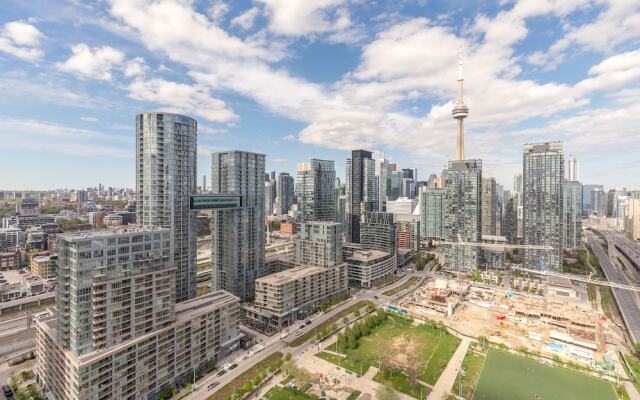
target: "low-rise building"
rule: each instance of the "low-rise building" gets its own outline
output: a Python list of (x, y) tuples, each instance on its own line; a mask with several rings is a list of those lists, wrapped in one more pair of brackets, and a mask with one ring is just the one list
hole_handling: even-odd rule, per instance
[(356, 250), (349, 256), (345, 258), (345, 262), (348, 268), (348, 275), (349, 283), (355, 285), (362, 287), (371, 287), (375, 280), (394, 273), (397, 268), (397, 260), (395, 251), (391, 253), (378, 250)]
[(16, 269), (20, 267), (22, 263), (22, 253), (20, 249), (17, 248), (12, 251), (4, 252), (0, 252), (0, 270), (9, 270)]
[(256, 297), (254, 303), (243, 307), (246, 317), (252, 320), (278, 330), (293, 324), (297, 319), (316, 308), (323, 302), (328, 301), (347, 292), (348, 288), (347, 272), (345, 264), (341, 264), (331, 267), (298, 266), (288, 270), (256, 279)]
[(50, 256), (37, 256), (31, 258), (30, 267), (31, 274), (40, 278), (45, 279), (49, 279), (55, 277), (57, 274), (57, 255), (52, 255)]

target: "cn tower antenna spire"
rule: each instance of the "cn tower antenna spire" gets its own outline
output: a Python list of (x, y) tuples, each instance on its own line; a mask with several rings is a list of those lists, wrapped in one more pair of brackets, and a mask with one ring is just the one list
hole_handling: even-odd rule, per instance
[(452, 116), (457, 122), (456, 160), (462, 160), (465, 158), (464, 153), (464, 123), (463, 121), (468, 115), (469, 110), (464, 103), (463, 98), (463, 72), (462, 51), (462, 47), (459, 48), (458, 67), (457, 94), (454, 108), (452, 111)]

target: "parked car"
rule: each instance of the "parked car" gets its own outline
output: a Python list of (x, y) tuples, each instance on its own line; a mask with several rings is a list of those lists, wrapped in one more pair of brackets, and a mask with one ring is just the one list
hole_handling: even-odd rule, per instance
[(208, 386), (207, 391), (208, 389), (208, 391), (213, 389), (219, 385), (221, 383), (218, 381), (216, 381), (212, 383)]
[(302, 333), (301, 329), (300, 331), (299, 329), (296, 333), (296, 336), (300, 336)]
[(217, 373), (217, 376), (221, 376), (223, 375), (228, 371), (224, 369), (223, 369)]
[(238, 365), (237, 363), (233, 363), (233, 364), (229, 366), (229, 368), (230, 370), (235, 369)]

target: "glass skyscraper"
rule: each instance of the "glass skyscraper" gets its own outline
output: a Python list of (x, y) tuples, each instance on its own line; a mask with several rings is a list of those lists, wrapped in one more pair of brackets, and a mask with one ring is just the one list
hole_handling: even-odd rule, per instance
[[(453, 242), (463, 241), (477, 243), (481, 241), (482, 195), (481, 191), (482, 181), (482, 160), (458, 160), (449, 162), (448, 168), (442, 172), (445, 183), (445, 202), (446, 208), (443, 225), (443, 234), (446, 240)], [(479, 260), (479, 248), (474, 246), (447, 245), (445, 249), (445, 256), (446, 268), (454, 270), (472, 270), (477, 267)]]
[(362, 213), (376, 210), (378, 205), (375, 171), (375, 163), (372, 157), (372, 153), (365, 150), (353, 150), (351, 158), (348, 158), (346, 164), (346, 186), (347, 204), (348, 241), (354, 243), (360, 243), (360, 222)]
[(212, 213), (213, 240), (212, 251), (213, 290), (223, 289), (239, 297), (243, 301), (251, 301), (255, 296), (255, 279), (263, 275), (265, 250), (265, 194), (264, 187), (265, 155), (241, 151), (229, 151), (212, 154), (212, 193), (241, 196), (241, 207), (215, 209)]
[(309, 163), (301, 163), (297, 164), (297, 180), (296, 187), (298, 210), (300, 213), (302, 221), (336, 221), (336, 203), (337, 199), (335, 186), (336, 178), (334, 162), (329, 160), (311, 159)]
[(176, 301), (180, 302), (195, 297), (197, 288), (196, 275), (196, 213), (190, 210), (190, 196), (197, 193), (197, 122), (193, 119), (175, 114), (159, 112), (139, 113), (136, 118), (136, 188), (137, 192), (136, 221), (138, 225), (164, 227), (170, 230), (173, 259), (176, 269)]
[(522, 198), (524, 216), (523, 220), (524, 240), (525, 245), (551, 246), (553, 250), (533, 249), (524, 249), (524, 267), (532, 269), (546, 269), (560, 271), (562, 266), (562, 249), (564, 244), (563, 233), (564, 210), (563, 199), (564, 163), (562, 144), (557, 142), (525, 144), (523, 156), (523, 194)]

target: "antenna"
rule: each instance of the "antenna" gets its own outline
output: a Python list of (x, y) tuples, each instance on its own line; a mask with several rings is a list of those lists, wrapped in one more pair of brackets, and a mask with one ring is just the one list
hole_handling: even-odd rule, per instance
[(459, 73), (458, 80), (463, 80), (463, 60), (462, 62), (463, 53), (462, 46), (459, 47), (459, 52), (458, 69)]

